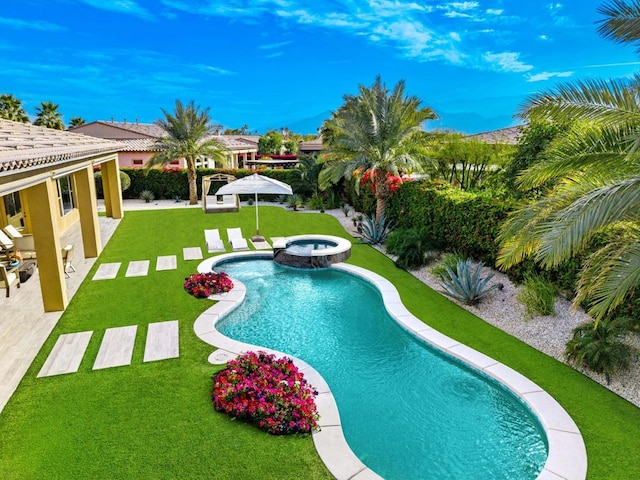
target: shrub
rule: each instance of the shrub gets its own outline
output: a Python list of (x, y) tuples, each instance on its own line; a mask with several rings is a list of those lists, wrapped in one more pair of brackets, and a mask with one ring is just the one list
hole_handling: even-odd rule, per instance
[(467, 258), (461, 253), (457, 252), (453, 252), (444, 254), (441, 260), (437, 262), (437, 264), (432, 267), (430, 271), (433, 275), (437, 276), (441, 276), (447, 274), (447, 268), (448, 266), (451, 270), (456, 269), (459, 262), (464, 262)]
[(532, 318), (535, 314), (546, 315), (555, 315), (555, 300), (557, 289), (553, 283), (538, 275), (530, 275), (525, 279), (522, 287), (517, 294), (517, 298), (525, 307), (525, 315), (528, 319)]
[(632, 323), (627, 317), (617, 317), (612, 319), (603, 319), (598, 322), (588, 322), (574, 329), (573, 336), (566, 345), (565, 355), (568, 361), (579, 366), (584, 366), (598, 373), (604, 374), (608, 385), (611, 376), (620, 371), (628, 370), (630, 363), (630, 359), (635, 350), (631, 346), (624, 342), (624, 336), (628, 333)]
[(303, 375), (288, 357), (278, 358), (274, 355), (261, 352), (248, 352), (228, 362), (226, 368), (213, 375), (213, 389), (211, 393), (215, 410), (226, 413), (237, 419), (243, 419), (255, 424), (261, 429), (275, 435), (295, 433), (310, 433), (318, 428), (318, 415), (314, 397), (319, 393), (307, 383)]
[(193, 274), (185, 279), (184, 290), (197, 298), (208, 298), (210, 295), (228, 292), (234, 287), (233, 283), (226, 273), (222, 272), (218, 273), (209, 272), (211, 273)]
[(154, 200), (155, 196), (154, 195), (151, 191), (147, 190), (145, 190), (140, 193), (140, 199), (146, 201), (144, 202), (149, 203)]
[(288, 207), (293, 209), (295, 211), (304, 206), (304, 201), (301, 195), (295, 194), (294, 195), (290, 195), (289, 198)]
[(384, 242), (391, 229), (391, 222), (387, 221), (383, 215), (380, 219), (380, 221), (376, 221), (375, 214), (368, 217), (363, 217), (361, 225), (361, 232), (363, 236), (363, 240), (367, 243), (373, 245), (380, 244)]
[(447, 274), (441, 275), (443, 290), (439, 290), (444, 294), (468, 305), (474, 305), (480, 302), (488, 293), (497, 288), (501, 288), (502, 284), (495, 284), (486, 289), (487, 282), (493, 277), (493, 272), (484, 278), (479, 277), (484, 264), (481, 262), (472, 270), (472, 259), (469, 258), (465, 261), (458, 261), (456, 272), (448, 266), (446, 266)]
[(314, 210), (324, 210), (325, 206), (323, 199), (320, 195), (313, 195), (312, 197), (307, 200), (306, 204), (307, 208)]
[(423, 266), (429, 261), (428, 253), (435, 250), (440, 247), (428, 237), (425, 229), (398, 229), (391, 232), (388, 236), (385, 245), (387, 252), (398, 256), (395, 263), (397, 267), (405, 269), (416, 268)]

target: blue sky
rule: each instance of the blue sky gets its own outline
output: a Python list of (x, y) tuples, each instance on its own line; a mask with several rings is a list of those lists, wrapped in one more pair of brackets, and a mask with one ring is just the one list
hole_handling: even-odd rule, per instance
[(239, 128), (246, 124), (252, 132), (287, 126), (302, 133), (313, 133), (330, 111), (340, 107), (345, 93), (356, 93), (359, 84), (371, 85), (379, 73), (389, 87), (405, 78), (407, 90), (436, 111), (443, 118), (429, 127), (444, 127), (472, 133), (510, 126), (518, 122), (513, 117), (528, 95), (549, 89), (558, 83), (589, 78), (617, 78), (631, 75), (640, 68), (640, 59), (633, 48), (602, 39), (596, 32), (597, 8), (603, 1), (573, 0), (554, 2), (535, 0), (423, 1), (376, 0), (362, 1), (334, 0), (22, 0), (6, 2), (0, 12), (0, 93), (11, 93), (22, 100), (30, 116), (42, 100), (57, 103), (66, 122), (75, 115), (87, 119), (151, 122), (162, 116), (161, 108), (172, 110), (175, 98), (209, 107), (212, 118), (226, 127)]

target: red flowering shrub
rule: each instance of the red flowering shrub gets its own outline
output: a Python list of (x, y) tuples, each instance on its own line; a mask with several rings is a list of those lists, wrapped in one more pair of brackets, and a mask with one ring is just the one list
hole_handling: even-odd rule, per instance
[(288, 357), (276, 358), (275, 355), (260, 351), (246, 353), (227, 363), (227, 367), (213, 376), (212, 400), (216, 411), (224, 412), (238, 419), (243, 419), (255, 424), (261, 429), (275, 435), (295, 433), (309, 433), (318, 428), (318, 415), (314, 397), (319, 393), (307, 383), (302, 374)]
[(212, 273), (193, 274), (185, 279), (184, 290), (197, 298), (206, 298), (213, 294), (228, 292), (234, 287), (233, 283), (227, 274), (223, 272), (219, 273)]
[[(377, 174), (375, 170), (372, 175), (372, 171), (373, 170), (369, 169), (361, 176), (360, 181), (360, 185), (363, 186), (368, 185), (371, 192), (375, 194), (375, 182)], [(398, 188), (404, 181), (401, 177), (390, 174), (387, 174), (387, 181), (388, 191), (391, 193), (395, 193)]]

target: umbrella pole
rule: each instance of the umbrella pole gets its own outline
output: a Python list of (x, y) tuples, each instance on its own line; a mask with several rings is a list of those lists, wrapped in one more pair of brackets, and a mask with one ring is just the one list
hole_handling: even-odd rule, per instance
[(252, 241), (264, 241), (264, 238), (260, 235), (259, 231), (259, 227), (258, 206), (258, 195), (256, 191), (255, 195), (255, 199), (256, 217), (256, 235), (251, 238)]

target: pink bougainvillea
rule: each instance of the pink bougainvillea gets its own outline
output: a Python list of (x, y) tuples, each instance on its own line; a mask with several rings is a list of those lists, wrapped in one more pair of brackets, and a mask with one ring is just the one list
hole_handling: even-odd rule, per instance
[(206, 298), (213, 294), (228, 292), (234, 287), (233, 283), (227, 274), (223, 272), (219, 273), (212, 273), (193, 274), (185, 279), (184, 290), (197, 298)]
[[(372, 193), (375, 193), (375, 183), (377, 172), (370, 169), (365, 171), (362, 175), (360, 179), (360, 185), (364, 186), (368, 185), (369, 188)], [(395, 193), (404, 180), (402, 177), (390, 174), (387, 174), (387, 185), (389, 193)]]
[(226, 368), (213, 375), (213, 389), (211, 394), (214, 407), (217, 411), (226, 413), (235, 418), (246, 420), (255, 424), (261, 429), (275, 435), (295, 433), (309, 433), (318, 428), (318, 415), (314, 397), (319, 393), (309, 385), (302, 374), (288, 357), (276, 358), (275, 355), (260, 351), (246, 353), (228, 362)]

